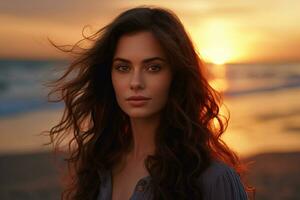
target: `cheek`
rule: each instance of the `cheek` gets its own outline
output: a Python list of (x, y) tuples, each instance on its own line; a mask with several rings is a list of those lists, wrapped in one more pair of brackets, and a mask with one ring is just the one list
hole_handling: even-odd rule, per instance
[(159, 79), (154, 81), (153, 80), (151, 85), (152, 91), (156, 97), (158, 97), (161, 101), (165, 101), (168, 96), (169, 91), (171, 82), (171, 80), (170, 76), (166, 76), (168, 77), (162, 77)]
[(121, 78), (115, 75), (112, 75), (112, 83), (115, 93), (117, 97), (120, 96), (122, 96), (122, 92), (126, 91), (124, 90), (126, 86), (125, 82), (124, 84), (124, 79)]
[(120, 78), (116, 77), (112, 77), (112, 83), (114, 90), (117, 103), (122, 109), (123, 105), (124, 102), (123, 101), (125, 95), (124, 92), (126, 91), (125, 88), (125, 84), (123, 84), (122, 80)]

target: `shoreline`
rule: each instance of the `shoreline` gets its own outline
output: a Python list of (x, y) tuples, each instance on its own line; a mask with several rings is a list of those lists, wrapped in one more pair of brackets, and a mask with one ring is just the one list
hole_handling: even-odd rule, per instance
[(46, 151), (50, 148), (42, 144), (44, 144), (50, 141), (49, 136), (41, 135), (42, 131), (46, 131), (56, 124), (60, 118), (62, 114), (62, 109), (45, 109), (25, 113), (14, 116), (9, 116), (5, 118), (0, 118), (0, 134), (1, 132), (0, 141), (0, 154), (10, 154), (26, 152), (31, 152)]
[[(274, 92), (238, 97), (224, 99), (224, 103), (230, 112), (230, 121), (227, 129), (221, 138), (226, 142), (230, 148), (242, 157), (251, 156), (263, 152), (283, 151), (283, 152), (300, 150), (300, 128), (299, 124), (300, 116), (300, 103), (297, 94), (300, 94), (300, 88)], [(63, 109), (44, 109), (11, 116), (0, 118), (0, 154), (28, 152), (45, 151), (50, 149), (42, 144), (49, 142), (49, 137), (38, 135), (43, 131), (49, 130), (53, 126), (61, 119)], [(221, 106), (221, 108), (221, 114), (223, 111)]]

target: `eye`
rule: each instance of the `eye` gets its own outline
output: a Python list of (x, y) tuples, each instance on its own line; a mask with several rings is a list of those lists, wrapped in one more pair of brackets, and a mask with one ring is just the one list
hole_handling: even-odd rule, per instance
[(147, 68), (151, 70), (148, 71), (154, 72), (159, 71), (161, 68), (162, 67), (158, 64), (155, 64), (151, 65)]
[(129, 67), (125, 65), (119, 65), (114, 68), (117, 70), (123, 72), (128, 71), (128, 69)]

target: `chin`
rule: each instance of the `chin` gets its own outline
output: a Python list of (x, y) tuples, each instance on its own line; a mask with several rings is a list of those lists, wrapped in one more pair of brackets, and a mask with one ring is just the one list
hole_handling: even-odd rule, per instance
[(151, 112), (147, 112), (146, 110), (132, 110), (127, 112), (126, 112), (129, 117), (132, 118), (148, 118), (153, 116), (155, 114)]
[(144, 112), (131, 112), (127, 113), (130, 118), (146, 118), (150, 116), (151, 116), (151, 114)]

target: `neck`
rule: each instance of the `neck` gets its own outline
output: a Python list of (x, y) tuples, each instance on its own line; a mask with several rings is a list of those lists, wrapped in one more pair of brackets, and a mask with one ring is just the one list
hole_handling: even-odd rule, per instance
[(129, 155), (132, 159), (137, 160), (143, 159), (149, 155), (154, 154), (155, 150), (155, 134), (160, 121), (160, 117), (153, 117), (151, 118), (131, 118), (130, 120), (133, 137), (130, 150)]

